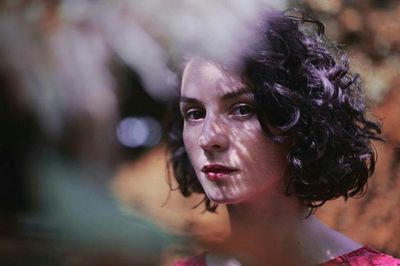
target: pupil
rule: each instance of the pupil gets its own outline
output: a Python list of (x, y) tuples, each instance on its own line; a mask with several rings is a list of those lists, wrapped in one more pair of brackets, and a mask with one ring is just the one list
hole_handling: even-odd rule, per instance
[(248, 112), (248, 108), (245, 106), (241, 106), (239, 110), (240, 113), (243, 114), (247, 114)]
[(193, 112), (193, 116), (196, 120), (197, 119), (201, 118), (201, 112), (199, 111), (195, 111)]

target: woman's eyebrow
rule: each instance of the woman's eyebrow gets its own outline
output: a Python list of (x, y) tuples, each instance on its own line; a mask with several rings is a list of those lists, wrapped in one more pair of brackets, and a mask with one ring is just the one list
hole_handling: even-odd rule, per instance
[(180, 98), (180, 102), (183, 103), (201, 103), (201, 101), (197, 100), (198, 99), (182, 96)]
[(242, 87), (237, 90), (229, 92), (228, 92), (224, 94), (220, 97), (223, 100), (227, 100), (235, 98), (245, 94), (252, 94), (252, 91), (247, 87)]
[[(226, 93), (220, 96), (220, 99), (226, 101), (224, 100), (228, 100), (239, 97), (239, 96), (247, 94), (252, 94), (252, 92), (249, 88), (245, 87), (242, 87), (237, 90), (229, 92)], [(201, 101), (197, 100), (199, 99), (183, 96), (180, 97), (180, 102), (183, 103), (201, 103)]]

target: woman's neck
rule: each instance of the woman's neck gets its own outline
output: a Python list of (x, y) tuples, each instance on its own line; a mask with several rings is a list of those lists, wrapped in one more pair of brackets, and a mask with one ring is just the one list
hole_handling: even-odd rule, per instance
[(229, 254), (234, 255), (246, 265), (316, 265), (337, 256), (351, 251), (360, 247), (360, 245), (320, 223), (315, 217), (311, 216), (307, 218), (307, 211), (304, 207), (296, 198), (284, 196), (275, 196), (274, 197), (255, 199), (238, 204), (228, 205), (231, 227), (231, 234), (229, 238), (226, 242), (225, 248)]
[(261, 262), (271, 265), (276, 261), (283, 265), (287, 265), (278, 260), (290, 256), (287, 251), (297, 249), (299, 244), (296, 236), (301, 228), (310, 221), (304, 219), (307, 215), (301, 204), (294, 198), (278, 196), (279, 197), (260, 198), (233, 205), (228, 205), (228, 210), (231, 226), (231, 236), (227, 241), (230, 247), (244, 253), (245, 257), (255, 259), (255, 265)]

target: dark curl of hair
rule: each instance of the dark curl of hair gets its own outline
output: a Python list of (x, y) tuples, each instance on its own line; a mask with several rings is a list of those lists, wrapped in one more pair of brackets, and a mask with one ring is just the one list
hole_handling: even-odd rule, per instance
[[(364, 103), (363, 90), (358, 74), (349, 73), (349, 62), (345, 55), (341, 52), (324, 37), (324, 27), (320, 21), (303, 13), (284, 12), (267, 16), (266, 20), (257, 27), (260, 39), (256, 46), (244, 59), (244, 66), (241, 73), (245, 80), (253, 90), (257, 108), (258, 117), (265, 133), (274, 142), (289, 145), (289, 151), (287, 157), (289, 172), (287, 179), (286, 195), (296, 195), (311, 211), (330, 200), (343, 196), (347, 199), (364, 193), (368, 177), (373, 173), (376, 161), (375, 149), (372, 145), (371, 140), (382, 140), (380, 125), (366, 117), (366, 107)], [(169, 150), (171, 154), (170, 161), (181, 192), (186, 197), (194, 192), (205, 193), (195, 175), (182, 140), (183, 121), (177, 109), (169, 130)], [(207, 210), (214, 211), (216, 207), (206, 196), (204, 199)]]

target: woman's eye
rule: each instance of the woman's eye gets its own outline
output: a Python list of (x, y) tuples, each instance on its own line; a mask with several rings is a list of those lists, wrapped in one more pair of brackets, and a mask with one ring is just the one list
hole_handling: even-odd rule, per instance
[(251, 106), (247, 104), (241, 104), (234, 106), (234, 107), (231, 113), (233, 115), (243, 117), (248, 116), (253, 114), (253, 110), (252, 106)]
[(188, 121), (189, 120), (193, 121), (201, 119), (205, 117), (204, 111), (203, 111), (199, 109), (189, 109), (189, 110), (185, 112), (185, 117)]

